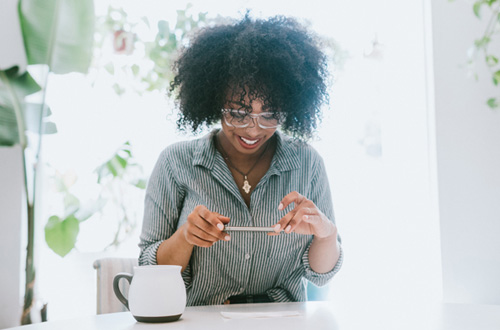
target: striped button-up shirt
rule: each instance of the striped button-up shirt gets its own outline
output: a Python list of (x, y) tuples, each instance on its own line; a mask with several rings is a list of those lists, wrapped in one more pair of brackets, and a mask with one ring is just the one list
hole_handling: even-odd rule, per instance
[[(323, 160), (315, 150), (305, 143), (292, 140), (276, 131), (277, 146), (270, 167), (251, 193), (250, 208), (246, 205), (223, 158), (215, 148), (214, 141), (217, 130), (199, 139), (177, 143), (166, 148), (161, 154), (149, 180), (146, 193), (144, 219), (140, 243), (141, 253), (139, 259), (139, 265), (157, 264), (156, 255), (159, 245), (174, 234), (177, 229), (187, 221), (187, 217), (197, 205), (202, 205), (231, 219), (229, 224), (233, 226), (273, 226), (293, 207), (293, 203), (281, 212), (277, 208), (283, 197), (292, 191), (296, 191), (311, 200), (330, 220), (334, 221), (332, 200)], [(308, 252), (313, 236), (293, 233), (270, 236), (263, 232), (231, 232), (231, 241), (219, 241), (208, 248), (194, 247), (188, 266), (182, 274), (186, 286), (188, 306), (199, 305), (221, 304), (230, 296), (244, 294), (266, 294), (274, 301), (303, 301), (307, 300), (305, 285), (307, 280), (319, 286), (326, 284), (339, 269), (342, 263), (342, 253), (334, 269), (327, 273), (320, 274), (313, 271), (309, 264)]]

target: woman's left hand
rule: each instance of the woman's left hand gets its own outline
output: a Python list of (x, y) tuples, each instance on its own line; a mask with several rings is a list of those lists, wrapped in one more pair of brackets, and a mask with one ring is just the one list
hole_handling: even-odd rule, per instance
[(274, 227), (275, 233), (278, 233), (283, 230), (287, 233), (294, 232), (300, 234), (313, 235), (318, 238), (326, 238), (337, 234), (337, 229), (334, 223), (329, 220), (317, 207), (313, 202), (295, 191), (293, 191), (285, 196), (278, 207), (279, 210), (284, 210), (289, 204), (294, 203), (294, 208), (284, 216), (280, 220)]

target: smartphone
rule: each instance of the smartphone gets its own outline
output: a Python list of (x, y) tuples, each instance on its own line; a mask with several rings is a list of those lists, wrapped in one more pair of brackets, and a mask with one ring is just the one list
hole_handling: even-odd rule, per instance
[(224, 231), (228, 232), (235, 231), (242, 231), (261, 232), (274, 232), (274, 228), (272, 227), (252, 227), (232, 226), (227, 226), (227, 224), (224, 228)]

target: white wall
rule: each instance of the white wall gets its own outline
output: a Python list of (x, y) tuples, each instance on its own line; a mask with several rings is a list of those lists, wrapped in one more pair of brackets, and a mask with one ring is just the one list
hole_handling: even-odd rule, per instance
[(500, 304), (500, 112), (490, 110), (485, 103), (488, 98), (500, 94), (497, 89), (492, 88), (491, 80), (483, 64), (478, 67), (480, 77), (479, 81), (466, 77), (466, 72), (463, 66), (466, 60), (466, 52), (475, 39), (479, 38), (484, 31), (488, 17), (480, 21), (473, 15), (471, 3), (440, 0), (432, 1), (433, 49), (434, 55), (437, 161), (443, 266), (443, 286), (444, 300), (450, 302)]
[[(15, 326), (19, 324), (21, 310), (20, 306), (21, 248), (20, 242), (21, 236), (22, 192), (23, 180), (22, 173), (21, 152), (19, 147), (11, 148), (0, 147), (0, 266), (0, 328)], [(25, 64), (24, 50), (17, 15), (17, 0), (2, 0), (0, 4), (0, 43), (1, 47), (0, 60), (0, 69), (5, 69), (17, 64), (24, 68)]]
[(21, 253), (20, 242), (22, 199), (22, 177), (21, 168), (20, 147), (10, 148), (0, 147), (0, 255), (0, 328), (15, 326), (19, 324), (21, 310), (20, 305), (20, 263)]
[(23, 71), (26, 64), (23, 42), (20, 29), (18, 28), (19, 24), (17, 12), (17, 0), (2, 0), (0, 3), (0, 40), (2, 48), (0, 56), (0, 69), (5, 69), (15, 65), (19, 65)]

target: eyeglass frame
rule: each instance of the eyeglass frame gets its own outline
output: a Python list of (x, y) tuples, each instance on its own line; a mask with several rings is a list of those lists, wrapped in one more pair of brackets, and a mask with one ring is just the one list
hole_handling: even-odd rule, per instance
[[(277, 118), (278, 124), (274, 126), (269, 127), (263, 126), (260, 122), (259, 118), (265, 115), (270, 115), (275, 116), (276, 112), (264, 112), (257, 114), (253, 114), (245, 111), (245, 115), (242, 119), (246, 117), (250, 117), (252, 120), (252, 122), (256, 122), (259, 127), (263, 129), (271, 129), (278, 128), (283, 122), (283, 113), (278, 113), (280, 116), (280, 118)], [(229, 126), (232, 127), (241, 128), (245, 128), (249, 126), (250, 122), (247, 123), (241, 126), (237, 126), (229, 122), (228, 121), (225, 115), (225, 114), (229, 113), (232, 117), (232, 113), (236, 111), (243, 111), (245, 110), (233, 109), (221, 109), (222, 117), (224, 118), (224, 122)], [(255, 121), (253, 120), (256, 119)]]

